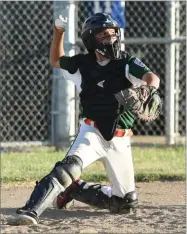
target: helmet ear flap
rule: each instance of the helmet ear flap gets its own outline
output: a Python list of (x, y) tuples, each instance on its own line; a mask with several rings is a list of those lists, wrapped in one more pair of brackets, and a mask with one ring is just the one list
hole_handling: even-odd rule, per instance
[(87, 49), (89, 51), (93, 51), (93, 50), (95, 47), (96, 43), (93, 31), (91, 30), (89, 30), (85, 32), (81, 35), (81, 38), (83, 42), (83, 43)]

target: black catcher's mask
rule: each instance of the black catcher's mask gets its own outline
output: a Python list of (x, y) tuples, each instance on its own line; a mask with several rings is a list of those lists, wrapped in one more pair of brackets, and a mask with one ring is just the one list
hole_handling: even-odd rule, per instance
[[(101, 13), (97, 13), (92, 16), (86, 19), (86, 20), (83, 25), (81, 36), (84, 45), (88, 51), (89, 52), (93, 52), (97, 51), (98, 52), (104, 56), (113, 60), (116, 60), (121, 58), (121, 39), (120, 28), (116, 21), (112, 19), (110, 15), (109, 14)], [(115, 29), (115, 36), (116, 40), (108, 44), (101, 41), (99, 42), (97, 41), (95, 35), (99, 32), (103, 32), (101, 31), (105, 29)]]

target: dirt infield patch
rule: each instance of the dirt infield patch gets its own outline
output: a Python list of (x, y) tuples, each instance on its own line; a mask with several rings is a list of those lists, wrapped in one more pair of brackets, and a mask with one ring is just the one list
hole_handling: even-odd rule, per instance
[(16, 208), (23, 205), (32, 190), (30, 187), (22, 185), (16, 186), (2, 185), (1, 196), (1, 233), (100, 233), (104, 234), (105, 233), (186, 233), (186, 221), (185, 186), (186, 186), (185, 182), (154, 182), (152, 183), (137, 183), (137, 191), (139, 195), (139, 207), (135, 213), (125, 215), (111, 214), (106, 210), (99, 210), (78, 202), (75, 202), (74, 207), (69, 210), (61, 210), (49, 209), (42, 215), (38, 226), (17, 226), (9, 225), (10, 220), (14, 217)]

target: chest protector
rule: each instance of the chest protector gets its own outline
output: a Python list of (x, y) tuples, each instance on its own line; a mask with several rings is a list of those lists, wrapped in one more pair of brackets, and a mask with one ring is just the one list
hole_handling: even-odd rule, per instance
[(83, 112), (83, 116), (95, 121), (98, 128), (104, 139), (108, 141), (112, 139), (117, 125), (119, 115), (121, 114), (122, 108), (119, 104), (115, 98), (114, 94), (126, 88), (128, 88), (132, 85), (125, 76), (125, 68), (127, 61), (124, 53), (122, 58), (118, 60), (111, 60), (107, 65), (103, 66), (99, 65), (92, 56), (88, 54), (83, 57), (83, 61), (81, 61), (79, 69), (82, 77), (82, 81), (81, 86), (82, 90), (80, 94), (80, 101), (82, 106)]

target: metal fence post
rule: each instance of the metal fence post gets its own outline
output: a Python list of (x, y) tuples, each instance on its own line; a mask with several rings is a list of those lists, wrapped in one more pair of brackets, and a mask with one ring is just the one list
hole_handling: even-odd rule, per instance
[[(52, 143), (56, 148), (56, 150), (62, 150), (69, 147), (71, 141), (75, 134), (75, 89), (74, 84), (70, 81), (65, 80), (63, 77), (62, 69), (58, 69), (54, 68), (53, 71), (52, 97), (52, 126), (51, 133)], [(54, 21), (60, 15), (68, 18), (68, 25), (65, 33), (64, 44), (65, 54), (70, 56), (74, 55), (73, 43), (75, 43), (74, 32), (75, 28), (74, 25), (74, 15), (75, 7), (73, 2), (65, 1), (53, 1), (53, 15)]]
[[(179, 103), (180, 85), (179, 86), (180, 74), (180, 44), (176, 44), (175, 46), (176, 50), (175, 54), (176, 58), (175, 65), (176, 69), (175, 80), (175, 91), (176, 89), (175, 96), (175, 132), (176, 136), (179, 135), (179, 114), (180, 112)], [(180, 37), (180, 2), (176, 2), (176, 10), (175, 8), (176, 14), (176, 37)]]
[[(175, 85), (175, 44), (173, 43), (169, 43), (171, 44), (166, 45), (166, 85), (165, 89), (166, 91), (166, 117), (165, 121), (166, 131), (166, 143), (170, 145), (175, 143), (175, 130), (174, 126), (175, 122), (174, 120), (175, 116), (174, 117), (175, 111), (174, 112), (175, 106), (174, 107), (175, 101), (174, 103)], [(168, 12), (167, 16), (168, 18), (167, 22), (168, 28), (167, 34), (168, 32), (168, 37), (172, 39), (175, 38), (175, 2), (171, 1), (169, 1), (170, 2), (167, 2), (168, 8)]]

